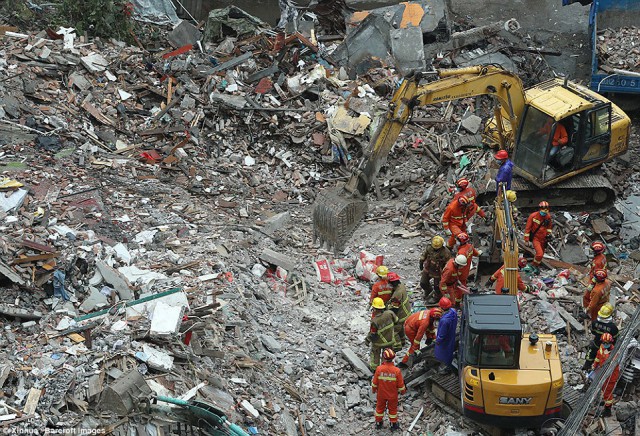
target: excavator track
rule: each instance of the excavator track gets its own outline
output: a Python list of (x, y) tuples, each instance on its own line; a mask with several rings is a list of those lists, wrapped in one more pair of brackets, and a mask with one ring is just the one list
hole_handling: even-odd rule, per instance
[[(547, 201), (552, 208), (569, 211), (580, 212), (604, 212), (613, 206), (616, 198), (615, 190), (607, 178), (598, 174), (587, 173), (578, 175), (566, 180), (545, 188), (540, 188), (520, 177), (514, 176), (511, 189), (517, 192), (516, 207), (523, 209), (535, 209), (541, 200)], [(492, 204), (495, 194), (494, 190), (487, 189), (479, 192), (477, 200), (479, 204)]]
[[(443, 375), (439, 374), (434, 370), (430, 370), (426, 379), (427, 386), (432, 393), (434, 398), (442, 405), (448, 406), (451, 410), (460, 415), (462, 410), (460, 380), (458, 374), (454, 373)], [(582, 398), (582, 393), (566, 385), (563, 392), (563, 419), (566, 419), (574, 408), (578, 405)], [(473, 423), (482, 428), (488, 433), (493, 436), (505, 436), (514, 434), (513, 429), (503, 429), (475, 422)]]

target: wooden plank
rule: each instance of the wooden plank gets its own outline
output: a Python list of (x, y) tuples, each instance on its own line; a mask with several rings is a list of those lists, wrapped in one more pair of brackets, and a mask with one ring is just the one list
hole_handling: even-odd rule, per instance
[(4, 262), (0, 261), (0, 275), (4, 276), (5, 277), (15, 284), (24, 285), (26, 284), (22, 278), (12, 269), (7, 265)]
[(46, 260), (60, 256), (59, 255), (59, 253), (46, 253), (48, 254), (44, 254), (28, 256), (16, 258), (12, 261), (11, 265), (18, 264), (19, 264), (35, 262), (42, 260)]
[(570, 314), (562, 307), (558, 304), (553, 305), (557, 308), (558, 312), (562, 318), (566, 321), (571, 324), (571, 328), (579, 332), (584, 332), (585, 330), (584, 326), (579, 322)]
[(42, 393), (41, 389), (31, 388), (28, 395), (25, 405), (22, 412), (28, 415), (34, 414), (37, 408)]

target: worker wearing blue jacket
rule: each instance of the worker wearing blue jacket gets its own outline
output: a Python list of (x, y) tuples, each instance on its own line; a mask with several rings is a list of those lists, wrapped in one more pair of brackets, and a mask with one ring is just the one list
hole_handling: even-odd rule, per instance
[(506, 150), (499, 150), (493, 157), (501, 164), (495, 179), (497, 192), (499, 191), (500, 182), (504, 184), (507, 190), (511, 189), (513, 166), (513, 162), (509, 159), (508, 154)]
[(434, 352), (437, 360), (441, 362), (441, 366), (439, 369), (439, 373), (444, 374), (451, 368), (456, 342), (456, 331), (458, 318), (457, 311), (451, 307), (452, 305), (450, 301), (447, 309), (444, 308), (448, 305), (440, 306), (443, 310), (443, 314), (437, 329), (437, 333)]

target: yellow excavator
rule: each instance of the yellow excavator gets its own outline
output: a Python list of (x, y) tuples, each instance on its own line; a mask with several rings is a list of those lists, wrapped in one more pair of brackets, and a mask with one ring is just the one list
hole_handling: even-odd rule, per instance
[[(497, 102), (493, 118), (486, 123), (486, 136), (491, 144), (510, 151), (515, 172), (512, 188), (518, 192), (518, 207), (535, 207), (541, 196), (540, 189), (544, 188), (544, 199), (554, 206), (602, 207), (612, 203), (616, 194), (606, 178), (588, 171), (626, 152), (630, 133), (630, 119), (622, 110), (605, 98), (583, 86), (562, 79), (553, 79), (524, 90), (521, 80), (514, 74), (495, 66), (476, 66), (467, 68), (438, 70), (433, 73), (416, 74), (402, 81), (392, 98), (385, 118), (371, 139), (369, 154), (344, 185), (320, 192), (314, 206), (314, 238), (340, 252), (367, 211), (367, 195), (388, 154), (403, 128), (409, 121), (415, 107), (482, 95), (493, 96)], [(564, 147), (553, 147), (553, 137), (561, 124), (570, 139)], [(479, 189), (495, 197), (496, 187), (485, 189), (479, 185)], [(435, 75), (438, 80), (422, 83), (424, 78)]]

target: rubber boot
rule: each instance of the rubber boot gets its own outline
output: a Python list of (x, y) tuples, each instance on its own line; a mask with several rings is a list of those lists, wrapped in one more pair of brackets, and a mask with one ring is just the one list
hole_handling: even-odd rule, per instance
[(607, 407), (605, 406), (602, 416), (605, 417), (609, 417), (613, 414), (612, 413), (611, 407)]
[(391, 423), (391, 431), (400, 431), (400, 427), (398, 422), (394, 422), (396, 423)]
[(382, 430), (383, 428), (383, 422), (381, 421), (375, 423), (375, 429), (378, 430)]

